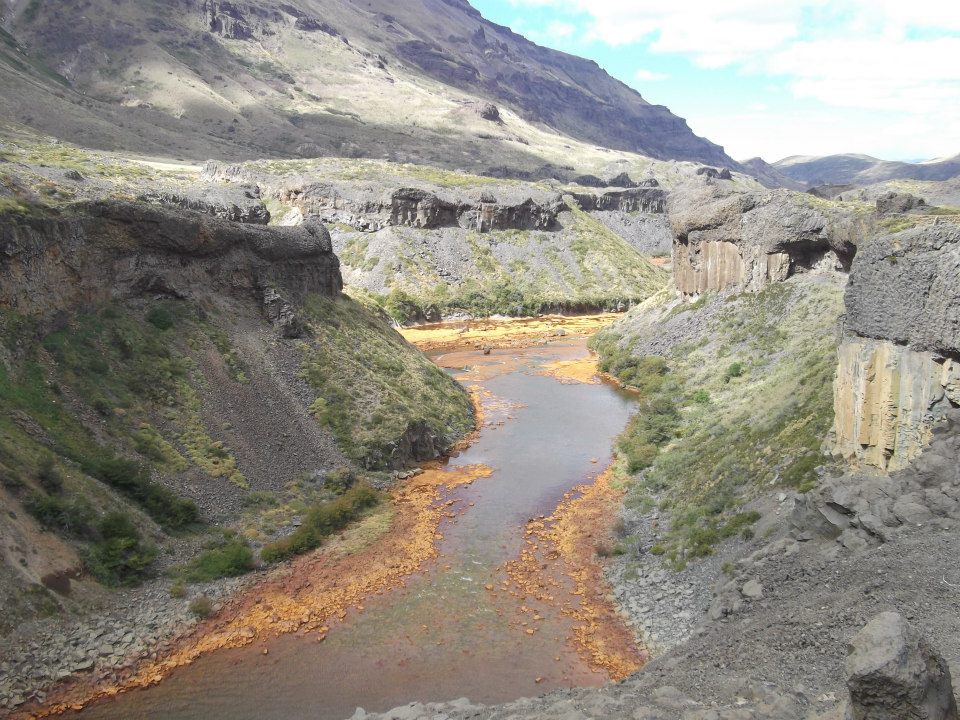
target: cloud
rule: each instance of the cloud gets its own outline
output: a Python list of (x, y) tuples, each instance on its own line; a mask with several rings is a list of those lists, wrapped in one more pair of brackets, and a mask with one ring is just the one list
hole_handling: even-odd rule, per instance
[(640, 82), (657, 82), (669, 79), (669, 76), (663, 73), (656, 72), (641, 68), (636, 70), (634, 74), (635, 79)]
[[(567, 16), (584, 20), (583, 39), (612, 46), (641, 45), (650, 53), (682, 55), (704, 69), (733, 68), (746, 76), (760, 76), (783, 83), (797, 98), (815, 100), (835, 107), (918, 113), (945, 112), (956, 118), (960, 97), (960, 5), (957, 0), (918, 0), (910, 4), (897, 0), (762, 0), (674, 0), (668, 4), (624, 0), (510, 0), (516, 5), (550, 6)], [(654, 79), (639, 72), (635, 79), (648, 82)]]

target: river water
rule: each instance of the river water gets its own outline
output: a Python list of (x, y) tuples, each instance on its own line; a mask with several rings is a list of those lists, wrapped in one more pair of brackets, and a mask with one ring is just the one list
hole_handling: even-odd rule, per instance
[(132, 720), (138, 718), (233, 720), (309, 718), (313, 720), (338, 720), (351, 716), (357, 706), (379, 712), (414, 700), (437, 701), (468, 697), (474, 702), (495, 703), (563, 687), (600, 685), (608, 680), (607, 674), (589, 666), (571, 642), (571, 620), (562, 613), (545, 611), (534, 620), (518, 611), (523, 599), (500, 589), (506, 575), (502, 566), (521, 552), (527, 520), (551, 513), (570, 489), (595, 477), (609, 462), (613, 438), (624, 428), (632, 408), (630, 397), (609, 385), (562, 382), (541, 372), (547, 363), (587, 357), (585, 341), (571, 339), (533, 348), (451, 353), (434, 358), (465, 384), (479, 387), (486, 421), (474, 444), (449, 461), (451, 466), (485, 464), (494, 470), (491, 476), (449, 492), (443, 500), (458, 499), (456, 517), (443, 521), (438, 560), (401, 588), (367, 600), (362, 612), (353, 611), (332, 627), (323, 643), (297, 635), (282, 635), (264, 644), (209, 653), (149, 689), (134, 690), (86, 708), (76, 717)]

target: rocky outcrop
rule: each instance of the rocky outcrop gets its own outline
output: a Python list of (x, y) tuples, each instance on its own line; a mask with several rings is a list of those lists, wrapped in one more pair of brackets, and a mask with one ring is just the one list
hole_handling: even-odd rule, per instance
[(834, 428), (834, 453), (851, 461), (861, 462), (883, 469), (903, 468), (929, 441), (933, 425), (954, 405), (960, 404), (960, 362), (925, 351), (916, 351), (887, 341), (847, 338), (838, 349), (838, 368), (834, 388), (835, 423)]
[(238, 7), (233, 3), (222, 0), (204, 0), (203, 10), (209, 31), (229, 39), (245, 40), (253, 37), (252, 29)]
[(960, 405), (960, 227), (936, 223), (890, 236), (877, 238), (863, 245), (853, 263), (846, 297), (845, 337), (839, 349), (838, 371), (835, 386), (834, 452), (843, 457), (887, 470), (904, 467), (928, 442), (933, 428), (953, 406)]
[(668, 206), (674, 235), (673, 268), (676, 286), (685, 296), (695, 296), (707, 291), (758, 291), (797, 272), (840, 269), (847, 265), (853, 254), (853, 241), (862, 230), (860, 220), (831, 207), (819, 208), (807, 203), (805, 197), (784, 191), (759, 193), (741, 191), (713, 180), (709, 176), (683, 185), (670, 193)]
[(949, 667), (943, 657), (937, 653), (901, 615), (893, 612), (885, 612), (876, 616), (851, 640), (847, 665), (850, 700), (846, 720), (957, 720), (958, 716)]
[(234, 222), (267, 225), (270, 220), (270, 214), (260, 197), (260, 191), (255, 185), (227, 184), (188, 187), (180, 190), (161, 190), (141, 196), (140, 200), (195, 211)]
[(297, 227), (271, 228), (227, 222), (205, 215), (129, 203), (104, 202), (77, 206), (61, 217), (0, 217), (0, 305), (26, 314), (47, 315), (117, 298), (127, 298), (145, 294), (200, 298), (215, 292), (263, 296), (269, 289), (278, 292), (287, 302), (298, 303), (308, 294), (337, 295), (342, 287), (338, 261), (332, 250), (329, 234), (323, 226), (313, 223)]
[(807, 541), (817, 537), (836, 540), (843, 546), (855, 551), (892, 541), (904, 530), (933, 522), (942, 529), (951, 530), (960, 520), (960, 470), (956, 462), (960, 448), (960, 411), (952, 410), (931, 432), (931, 444), (903, 469), (886, 474), (855, 472), (826, 479), (813, 491), (793, 497), (784, 508), (799, 540)]
[(601, 194), (577, 193), (573, 195), (579, 207), (586, 212), (605, 211), (613, 211), (630, 213), (637, 212), (660, 214), (666, 212), (667, 201), (665, 192), (657, 187), (637, 188), (618, 191), (612, 191)]
[(906, 193), (888, 192), (877, 199), (876, 204), (878, 212), (882, 214), (903, 213), (915, 209), (924, 207), (926, 203), (923, 199)]
[(895, 234), (874, 238), (860, 247), (851, 269), (850, 281), (846, 297), (846, 327), (848, 332), (863, 337), (883, 339), (918, 350), (927, 350), (947, 355), (960, 353), (960, 224), (939, 221)]

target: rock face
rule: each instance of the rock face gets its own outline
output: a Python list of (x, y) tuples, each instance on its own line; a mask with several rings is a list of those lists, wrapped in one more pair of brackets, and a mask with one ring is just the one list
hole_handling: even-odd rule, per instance
[(850, 332), (863, 337), (883, 339), (918, 350), (928, 350), (945, 354), (960, 353), (960, 225), (945, 223), (934, 223), (891, 235), (875, 238), (861, 247), (853, 264), (846, 300), (847, 317), (846, 326)]
[(162, 191), (143, 196), (140, 200), (191, 210), (234, 222), (267, 225), (270, 220), (270, 214), (260, 197), (260, 191), (255, 185), (227, 184), (196, 186), (177, 191)]
[(878, 212), (882, 214), (899, 213), (907, 212), (914, 209), (926, 206), (925, 200), (906, 193), (888, 192), (877, 199), (876, 203)]
[(277, 229), (226, 222), (209, 216), (142, 205), (110, 202), (77, 206), (67, 217), (0, 217), (0, 305), (26, 313), (44, 315), (105, 300), (132, 297), (143, 294), (195, 297), (214, 291), (262, 296), (270, 288), (290, 302), (299, 303), (309, 292), (334, 297), (342, 288), (338, 261), (333, 252), (328, 231), (319, 223)]
[(838, 369), (834, 387), (835, 423), (835, 452), (847, 459), (890, 470), (902, 468), (929, 442), (932, 427), (952, 405), (960, 404), (960, 362), (925, 351), (916, 351), (890, 342), (867, 339), (846, 339), (838, 350)]
[(783, 191), (765, 193), (743, 192), (708, 175), (704, 178), (687, 183), (670, 193), (668, 205), (674, 236), (673, 253), (674, 278), (678, 289), (686, 296), (695, 296), (707, 291), (758, 291), (795, 273), (823, 269), (840, 269), (846, 265), (853, 253), (853, 240), (859, 233), (858, 221), (831, 208), (819, 209), (806, 203), (805, 197)]
[(945, 660), (897, 613), (885, 612), (876, 616), (852, 639), (847, 663), (850, 703), (847, 714), (848, 720), (956, 720), (958, 716), (949, 669)]
[(846, 297), (845, 337), (839, 349), (839, 362), (835, 390), (835, 452), (841, 456), (885, 469), (900, 469), (928, 443), (932, 427), (953, 407), (960, 404), (960, 227), (934, 224), (866, 242), (854, 260)]
[(894, 540), (903, 529), (933, 522), (941, 528), (951, 529), (960, 518), (960, 467), (956, 464), (960, 449), (960, 411), (952, 410), (932, 431), (930, 445), (905, 468), (885, 475), (872, 472), (855, 472), (825, 479), (814, 491), (798, 495), (789, 501), (788, 513), (792, 527), (806, 540), (816, 536), (837, 540), (847, 548), (857, 550)]
[(645, 187), (616, 191), (612, 191), (601, 194), (578, 193), (573, 195), (580, 208), (586, 212), (605, 211), (613, 211), (630, 213), (637, 212), (656, 214), (663, 214), (667, 208), (666, 195), (660, 188), (652, 187)]

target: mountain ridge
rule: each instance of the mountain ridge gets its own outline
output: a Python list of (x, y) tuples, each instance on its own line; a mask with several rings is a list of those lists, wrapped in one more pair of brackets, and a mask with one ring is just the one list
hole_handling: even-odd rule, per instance
[[(380, 0), (361, 5), (353, 0), (299, 0), (263, 3), (181, 0), (176, 14), (160, 3), (119, 2), (101, 8), (100, 1), (53, 6), (15, 0), (2, 23), (6, 36), (4, 95), (18, 99), (2, 113), (7, 121), (88, 145), (95, 136), (100, 150), (163, 149), (198, 160), (214, 155), (221, 158), (347, 156), (462, 164), (477, 172), (501, 164), (509, 169), (556, 165), (599, 146), (661, 159), (686, 160), (738, 168), (721, 147), (695, 135), (684, 121), (607, 74), (594, 62), (536, 45), (510, 30), (485, 20), (475, 8), (460, 0), (419, 0), (399, 6)], [(491, 101), (501, 106), (483, 110)]]

